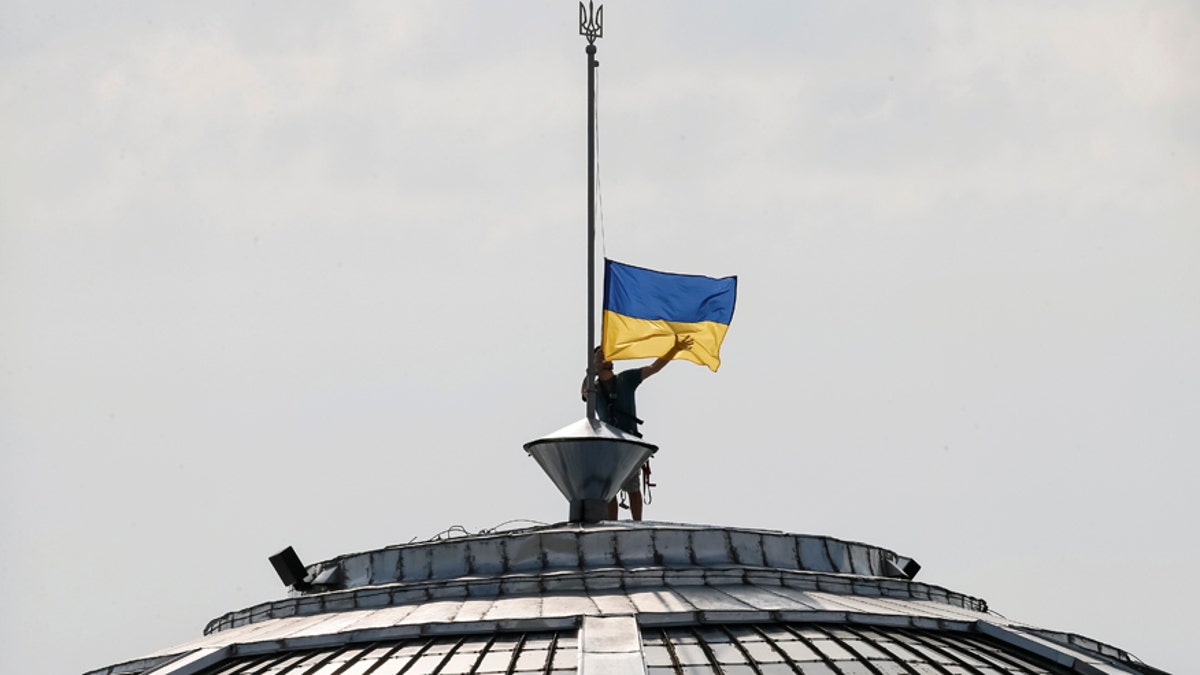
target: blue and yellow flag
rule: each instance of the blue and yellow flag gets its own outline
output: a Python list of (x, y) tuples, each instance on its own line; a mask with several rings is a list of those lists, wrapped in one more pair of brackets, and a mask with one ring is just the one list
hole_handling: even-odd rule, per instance
[(632, 266), (605, 259), (602, 350), (607, 359), (612, 360), (661, 357), (674, 345), (676, 336), (691, 336), (693, 341), (692, 349), (678, 352), (674, 358), (688, 360), (708, 367), (715, 372), (720, 365), (719, 350), (732, 319), (736, 297), (737, 276), (721, 278), (665, 273)]

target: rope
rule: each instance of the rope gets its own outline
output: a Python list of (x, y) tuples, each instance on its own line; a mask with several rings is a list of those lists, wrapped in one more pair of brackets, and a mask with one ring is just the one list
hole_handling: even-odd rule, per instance
[[(448, 528), (439, 532), (428, 538), (421, 541), (438, 541), (444, 538), (448, 538), (453, 535), (464, 536), (470, 536), (471, 533), (462, 525), (453, 525)], [(418, 537), (414, 536), (408, 543), (411, 544), (418, 541)]]
[[(522, 518), (508, 520), (490, 528), (486, 528), (482, 529), (477, 532), (472, 532), (461, 525), (453, 525), (430, 537), (420, 541), (431, 542), (457, 537), (474, 536), (478, 534), (490, 534), (499, 531), (507, 526), (517, 523), (522, 523), (535, 526), (544, 526), (548, 524), (544, 521)], [(418, 537), (413, 537), (408, 543), (410, 544), (418, 541)]]
[[(643, 506), (651, 504), (653, 500), (652, 492), (652, 488), (658, 484), (650, 481), (651, 471), (648, 459), (641, 467), (642, 494), (643, 496)], [(618, 504), (619, 508), (628, 510), (629, 508), (627, 501), (628, 493), (624, 490), (620, 490), (619, 495)]]
[(598, 206), (600, 240), (603, 258), (607, 259), (606, 240), (604, 225), (604, 216), (600, 164), (600, 124), (599, 120), (600, 100), (599, 96), (600, 88), (600, 75), (599, 68), (596, 68), (595, 89), (595, 159), (596, 190)]
[(489, 534), (497, 532), (509, 525), (519, 523), (537, 526), (546, 526), (547, 522), (524, 518), (518, 518), (516, 519), (510, 519), (490, 528), (485, 528), (480, 530), (480, 534)]
[(655, 487), (658, 485), (650, 480), (651, 470), (648, 458), (642, 467), (643, 497), (644, 506), (651, 504), (653, 500), (651, 488)]

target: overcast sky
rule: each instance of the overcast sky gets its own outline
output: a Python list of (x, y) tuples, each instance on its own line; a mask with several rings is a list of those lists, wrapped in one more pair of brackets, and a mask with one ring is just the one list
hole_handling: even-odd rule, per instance
[[(94, 669), (198, 637), (209, 618), (285, 594), (266, 557), (291, 544), (307, 562), (431, 536), (455, 524), (476, 531), (512, 519), (560, 522), (568, 505), (520, 446), (583, 416), (577, 392), (585, 361), (586, 71), (575, 2), (3, 2), (0, 8), (0, 671), (59, 673)], [(1200, 13), (1192, 2), (609, 2), (599, 48), (600, 158), (604, 251), (623, 262), (676, 272), (740, 276), (739, 300), (718, 373), (679, 361), (642, 387), (638, 402), (647, 438), (661, 446), (648, 518), (826, 534), (886, 546), (923, 563), (919, 579), (983, 598), (1004, 616), (1113, 643), (1170, 672), (1200, 672), (1195, 648), (1200, 367)]]

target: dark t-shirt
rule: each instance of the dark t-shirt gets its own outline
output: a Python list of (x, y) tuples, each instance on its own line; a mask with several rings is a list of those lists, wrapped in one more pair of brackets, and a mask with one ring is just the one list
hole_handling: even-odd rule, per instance
[(640, 436), (636, 412), (635, 391), (642, 381), (642, 368), (636, 368), (621, 372), (606, 382), (602, 380), (598, 383), (599, 394), (596, 406), (597, 416), (603, 421), (629, 433)]

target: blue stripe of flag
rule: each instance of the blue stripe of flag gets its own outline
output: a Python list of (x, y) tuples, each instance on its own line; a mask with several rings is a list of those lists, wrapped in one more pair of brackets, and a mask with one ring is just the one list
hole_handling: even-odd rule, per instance
[(736, 276), (717, 278), (661, 272), (633, 266), (605, 259), (604, 309), (634, 318), (689, 323), (711, 321), (728, 325), (732, 319), (736, 297)]

